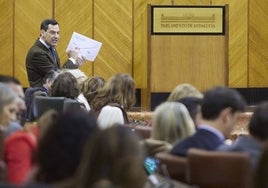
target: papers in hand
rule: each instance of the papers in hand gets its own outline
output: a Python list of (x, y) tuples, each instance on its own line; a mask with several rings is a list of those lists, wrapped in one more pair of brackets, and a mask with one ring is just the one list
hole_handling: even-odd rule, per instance
[(66, 50), (66, 52), (73, 50), (78, 52), (78, 55), (81, 59), (82, 57), (85, 59), (90, 61), (94, 61), (99, 52), (100, 49), (102, 45), (103, 44), (99, 42), (90, 38), (75, 32), (73, 32), (71, 39)]

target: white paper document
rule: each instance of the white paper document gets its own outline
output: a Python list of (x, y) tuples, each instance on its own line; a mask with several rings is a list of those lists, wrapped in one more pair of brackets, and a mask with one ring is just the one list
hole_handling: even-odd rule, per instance
[(98, 54), (100, 49), (102, 45), (102, 43), (92, 39), (79, 33), (73, 32), (71, 39), (66, 50), (66, 52), (71, 51), (69, 50), (74, 50), (78, 52), (78, 55), (81, 59), (82, 57), (85, 59), (93, 62)]

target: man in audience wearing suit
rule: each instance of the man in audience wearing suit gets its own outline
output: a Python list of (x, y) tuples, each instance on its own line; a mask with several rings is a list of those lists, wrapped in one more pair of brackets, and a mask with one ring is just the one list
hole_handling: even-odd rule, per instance
[[(45, 19), (41, 24), (40, 29), (41, 29), (40, 33), (40, 37), (31, 48), (28, 52), (26, 59), (26, 68), (29, 82), (31, 87), (41, 87), (43, 78), (46, 74), (52, 70), (56, 70), (60, 68), (60, 60), (55, 48), (57, 46), (59, 39), (59, 35), (60, 31), (58, 22), (53, 19)], [(84, 59), (78, 57), (78, 53), (75, 51), (69, 51), (68, 54), (69, 58), (62, 68), (75, 69), (86, 63)]]
[(236, 90), (224, 87), (215, 87), (205, 92), (203, 102), (201, 107), (202, 117), (201, 123), (198, 128), (195, 134), (183, 140), (175, 145), (171, 151), (172, 154), (182, 156), (187, 156), (187, 150), (191, 148), (196, 148), (208, 150), (216, 150), (218, 146), (224, 143), (225, 138), (229, 136), (240, 113), (244, 111), (245, 107), (245, 102), (240, 94)]
[(222, 145), (217, 149), (221, 151), (225, 151), (244, 152), (250, 154), (250, 158), (254, 167), (258, 166), (257, 165), (262, 151), (263, 145), (268, 139), (268, 115), (267, 117), (268, 111), (268, 101), (265, 101), (257, 105), (252, 116), (248, 125), (249, 134), (247, 135), (241, 135), (236, 139), (232, 145)]

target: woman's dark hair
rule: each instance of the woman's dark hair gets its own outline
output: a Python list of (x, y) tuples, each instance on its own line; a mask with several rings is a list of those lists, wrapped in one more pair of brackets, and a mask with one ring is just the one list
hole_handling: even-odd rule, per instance
[(254, 136), (254, 137), (263, 141), (267, 139), (268, 137), (268, 101), (265, 101), (261, 103), (256, 107), (252, 116), (249, 123), (249, 133)]
[(43, 183), (51, 183), (60, 181), (64, 180), (73, 176), (75, 171), (79, 164), (82, 152), (86, 143), (91, 137), (94, 133), (98, 131), (96, 120), (95, 116), (90, 113), (81, 110), (70, 110), (59, 116), (54, 118), (55, 120), (50, 124), (45, 132), (42, 136), (38, 143), (37, 162), (39, 169), (36, 178), (37, 181)]
[(102, 131), (95, 135), (93, 139), (89, 141), (85, 148), (81, 162), (75, 177), (75, 186), (81, 188), (91, 187), (95, 184), (103, 180), (107, 180), (116, 186), (124, 188), (142, 188), (146, 180), (146, 174), (143, 166), (144, 156), (143, 151), (139, 143), (139, 139), (129, 127), (121, 125), (115, 125)]
[(51, 87), (51, 89), (50, 96), (57, 97), (64, 97), (74, 99), (76, 99), (80, 93), (78, 84), (77, 80), (71, 73), (67, 72), (62, 72), (64, 73), (60, 73), (54, 81)]

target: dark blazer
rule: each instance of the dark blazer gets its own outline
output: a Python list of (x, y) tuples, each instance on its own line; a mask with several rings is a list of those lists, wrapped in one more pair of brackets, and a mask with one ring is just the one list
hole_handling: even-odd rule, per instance
[(182, 156), (186, 156), (187, 154), (187, 150), (191, 148), (196, 148), (208, 150), (216, 150), (218, 146), (220, 146), (224, 141), (222, 140), (216, 135), (212, 132), (205, 129), (198, 129), (196, 133), (193, 135), (187, 138), (186, 138), (174, 146), (171, 151), (172, 154)]
[[(48, 48), (44, 45), (38, 39), (28, 52), (26, 59), (26, 68), (29, 82), (31, 87), (40, 87), (44, 84), (42, 82), (44, 77), (49, 71), (53, 70), (60, 69), (60, 60), (58, 55), (56, 51), (55, 50), (56, 58), (56, 62)], [(72, 61), (68, 60), (64, 65), (63, 67), (66, 68), (71, 69), (75, 69), (79, 67), (73, 63)]]

